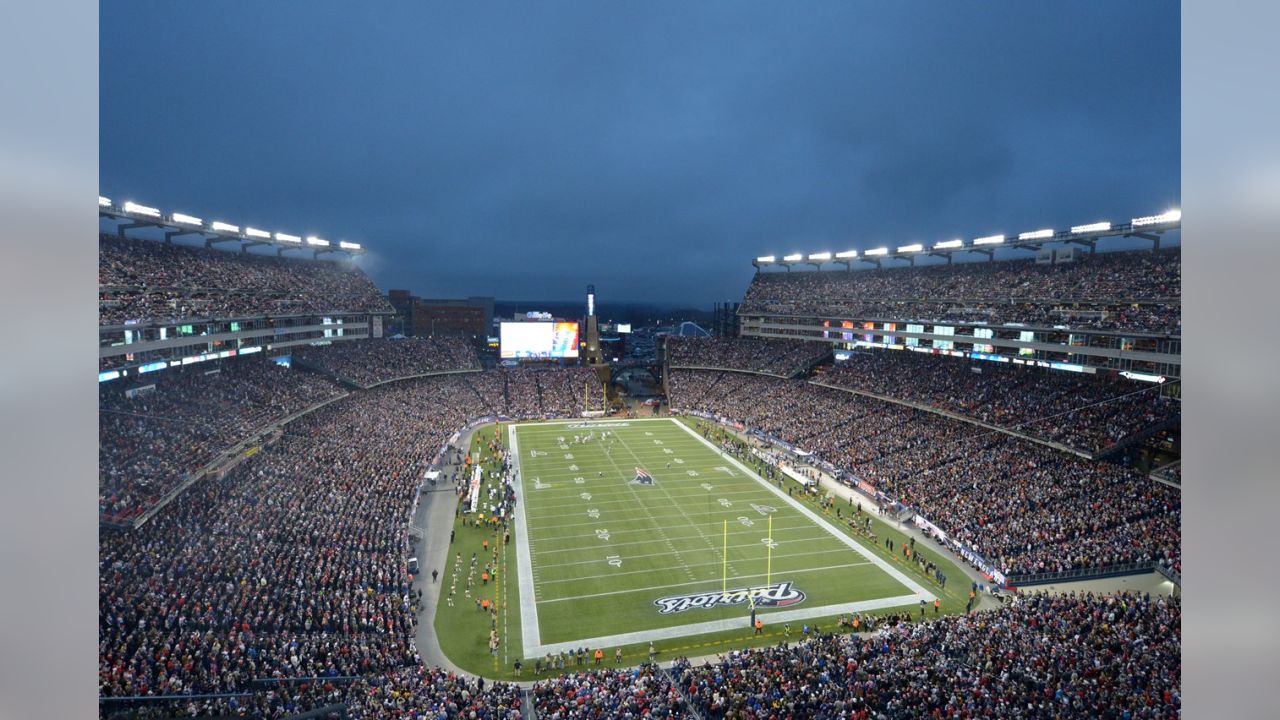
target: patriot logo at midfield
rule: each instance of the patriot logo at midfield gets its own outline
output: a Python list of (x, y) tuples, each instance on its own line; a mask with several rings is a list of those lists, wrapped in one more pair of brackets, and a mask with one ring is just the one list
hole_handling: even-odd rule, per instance
[(751, 603), (757, 608), (776, 608), (792, 606), (803, 602), (806, 598), (806, 594), (793, 586), (791, 582), (787, 581), (770, 585), (730, 589), (726, 591), (717, 590), (665, 597), (654, 600), (654, 604), (659, 608), (660, 614), (680, 613), (692, 609), (709, 609), (723, 605), (739, 605)]
[(640, 467), (635, 467), (635, 477), (631, 482), (632, 484), (647, 485), (654, 485), (654, 477), (647, 471)]

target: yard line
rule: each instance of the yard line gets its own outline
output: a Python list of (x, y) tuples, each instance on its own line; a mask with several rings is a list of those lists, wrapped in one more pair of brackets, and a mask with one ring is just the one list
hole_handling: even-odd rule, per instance
[[(532, 538), (534, 546), (547, 542), (588, 538), (593, 540), (596, 535), (592, 532), (585, 533), (576, 532), (564, 535), (537, 535)], [(735, 529), (728, 532), (728, 536), (743, 535), (757, 535), (764, 537), (766, 530), (763, 524), (745, 528), (735, 521), (731, 524), (739, 526)], [(775, 540), (782, 542), (793, 542), (794, 538), (780, 538), (776, 536), (779, 531), (791, 531), (812, 528), (812, 523), (783, 527), (779, 527), (775, 522)], [(631, 529), (609, 530), (611, 536), (640, 533), (651, 533), (648, 528), (631, 528)], [(670, 538), (684, 540), (693, 539), (699, 536), (690, 536), (683, 538)], [(601, 520), (594, 524), (607, 524), (608, 520)], [(557, 526), (556, 529), (567, 526)]]
[[(668, 573), (672, 570), (669, 566), (632, 571), (616, 572), (595, 575), (571, 577), (567, 578), (541, 581), (537, 582), (539, 586), (561, 583), (574, 582), (627, 575), (650, 573)], [(790, 558), (829, 554), (847, 554), (847, 549), (833, 546), (822, 550), (785, 554), (773, 554), (774, 561), (786, 558)], [(691, 567), (708, 566), (720, 566), (720, 561), (696, 563)], [(600, 560), (593, 560), (587, 562), (598, 564), (604, 562)], [(648, 556), (629, 556), (628, 559)], [(553, 566), (542, 565), (544, 569)], [(777, 574), (786, 574), (781, 571), (777, 571)], [(656, 555), (665, 555), (668, 553), (660, 553)], [(578, 563), (567, 563), (566, 566)]]
[[(632, 488), (630, 492), (618, 492), (611, 488), (593, 487), (589, 480), (583, 484), (567, 484), (535, 491), (540, 498), (559, 499), (578, 496), (581, 492), (591, 492), (595, 496), (611, 497), (634, 493), (634, 486), (627, 485)], [(766, 498), (766, 494), (758, 488), (749, 488), (738, 490), (720, 490), (706, 491), (696, 486), (688, 488), (672, 488), (684, 492), (676, 497), (704, 499), (710, 493), (725, 497), (737, 495), (752, 495)], [(691, 485), (700, 479), (689, 477), (681, 480), (687, 480)], [(537, 476), (540, 479), (546, 478), (546, 474)], [(548, 507), (539, 502), (539, 507)], [(663, 481), (658, 477), (659, 482)]]
[[(560, 598), (546, 599), (540, 599), (539, 603), (544, 604), (616, 595), (641, 593), (673, 588), (685, 587), (693, 585), (708, 585), (714, 581), (701, 580), (688, 582), (668, 584), (638, 588), (612, 591), (583, 595), (577, 595)], [(849, 563), (791, 571), (772, 573), (776, 575), (794, 575), (870, 565), (869, 561), (858, 563)], [(761, 578), (766, 577), (766, 572), (757, 574), (739, 575), (734, 576), (736, 581), (751, 578)]]
[[(582, 543), (570, 548), (547, 550), (539, 550), (532, 553), (536, 557), (541, 557), (550, 554), (581, 551), (584, 547)], [(650, 539), (632, 542), (600, 544), (601, 549), (609, 549), (637, 545), (653, 544), (654, 540)], [(777, 542), (781, 543), (800, 542), (828, 538), (827, 534), (813, 537), (796, 538)], [(681, 541), (702, 539), (695, 536), (671, 538), (669, 540)], [(731, 531), (729, 536), (733, 536), (735, 532)], [(741, 531), (735, 534), (746, 534)], [(717, 551), (716, 557), (721, 557)], [(594, 535), (590, 537), (594, 540)]]
[[(557, 529), (563, 528), (578, 527), (593, 525), (609, 522), (609, 519), (602, 517), (598, 519), (579, 523), (560, 523), (556, 525)], [(722, 517), (730, 511), (717, 505), (718, 511), (714, 510), (709, 512), (697, 512), (689, 513), (690, 516), (709, 515)], [(753, 520), (757, 519), (761, 522), (768, 522), (763, 518), (756, 516), (751, 516)], [(739, 524), (736, 518), (730, 518), (731, 524)], [(806, 520), (802, 526), (812, 526), (812, 524)], [(779, 523), (775, 523), (775, 530), (780, 528)], [(538, 539), (546, 539), (545, 536), (539, 535)]]

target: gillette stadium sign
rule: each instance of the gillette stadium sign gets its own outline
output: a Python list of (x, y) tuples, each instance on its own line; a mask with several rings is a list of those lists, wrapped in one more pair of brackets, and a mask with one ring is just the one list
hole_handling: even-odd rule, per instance
[(575, 423), (565, 424), (566, 429), (601, 429), (629, 427), (631, 423), (625, 422), (609, 421), (607, 422)]
[(660, 614), (670, 614), (684, 612), (691, 609), (710, 609), (715, 607), (733, 605), (748, 605), (753, 599), (756, 608), (778, 608), (796, 605), (804, 601), (806, 597), (805, 593), (797, 588), (790, 582), (780, 582), (773, 585), (731, 589), (726, 591), (712, 591), (664, 597), (653, 601), (659, 609)]

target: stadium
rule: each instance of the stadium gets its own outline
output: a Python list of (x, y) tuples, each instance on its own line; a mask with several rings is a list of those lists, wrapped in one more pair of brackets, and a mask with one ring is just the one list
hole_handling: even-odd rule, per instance
[[(1054, 226), (1017, 227), (1018, 212), (933, 240), (933, 225), (874, 234), (878, 241), (778, 238), (777, 252), (744, 244), (728, 262), (734, 297), (710, 313), (620, 308), (604, 278), (575, 270), (573, 254), (543, 272), (566, 303), (516, 302), (482, 294), (537, 272), (474, 240), (493, 278), (459, 275), (460, 297), (425, 299), (383, 281), (389, 266), (446, 265), (451, 251), (268, 223), (290, 192), (237, 215), (166, 201), (164, 177), (143, 188), (104, 183), (98, 201), (98, 705), (100, 718), (490, 718), (1181, 718), (1182, 630), (1182, 215), (1176, 203), (1080, 217), (1050, 211)], [(581, 253), (609, 254), (620, 275), (699, 261), (692, 243), (674, 257), (614, 246)], [(366, 218), (355, 200), (324, 216)]]
[[(664, 400), (656, 409), (629, 399), (603, 355), (593, 293), (575, 318), (501, 323), (499, 354), (467, 335), (387, 336), (395, 311), (351, 258), (363, 248), (258, 231), (101, 197), (100, 275), (100, 634), (104, 716), (362, 717), (472, 705), (496, 717), (555, 717), (574, 689), (590, 687), (610, 711), (711, 718), (791, 683), (807, 684), (807, 666), (754, 686), (748, 672), (813, 656), (856, 658), (884, 673), (919, 657), (905, 648), (962, 642), (978, 626), (1003, 626), (1001, 643), (1042, 642), (1021, 632), (1066, 617), (1113, 617), (1105, 636), (1056, 635), (1054, 654), (1103, 663), (1102, 677), (1142, 669), (1145, 693), (1140, 699), (1100, 682), (1067, 707), (1163, 707), (1176, 689), (1181, 540), (1177, 444), (1180, 251), (1158, 243), (1181, 226), (1177, 212), (1006, 239), (1034, 252), (1034, 258), (915, 266), (920, 248), (876, 254), (868, 269), (831, 265), (828, 254), (754, 259), (758, 270), (738, 306), (739, 336), (663, 335), (657, 368)], [(864, 692), (855, 673), (788, 696), (796, 713), (901, 702), (909, 693)], [(1145, 593), (1041, 595), (1035, 588), (1093, 581), (1120, 589), (1134, 577)], [(995, 277), (1021, 294), (975, 301), (968, 287)], [(1147, 239), (1152, 249), (1093, 253), (1098, 245), (1131, 235)], [(990, 240), (929, 249), (941, 256), (981, 250)], [(965, 662), (990, 663), (996, 648), (972, 647)], [(1121, 640), (1144, 645), (1140, 658), (1104, 645)], [(218, 247), (224, 243), (277, 250), (256, 255)], [(1003, 692), (1029, 691), (1030, 678), (1009, 681)], [(934, 686), (959, 688), (977, 679), (960, 676)], [(939, 669), (955, 659), (934, 649)], [(164, 237), (132, 238), (142, 228)]]

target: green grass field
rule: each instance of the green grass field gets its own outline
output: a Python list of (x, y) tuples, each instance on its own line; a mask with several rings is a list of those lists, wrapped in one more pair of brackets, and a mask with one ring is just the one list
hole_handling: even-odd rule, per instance
[[(693, 431), (696, 422), (663, 418), (503, 425), (499, 430), (505, 446), (518, 456), (520, 498), (509, 544), (502, 544), (502, 531), (475, 525), (471, 515), (455, 517), (456, 542), (441, 583), (450, 600), (441, 599), (434, 625), (440, 644), (454, 664), (487, 677), (511, 680), (513, 660), (525, 660), (524, 680), (534, 676), (532, 658), (576, 647), (603, 648), (612, 665), (613, 650), (621, 647), (625, 666), (647, 659), (648, 642), (654, 641), (663, 660), (680, 653), (694, 657), (733, 648), (782, 642), (784, 623), (791, 623), (794, 639), (805, 622), (832, 630), (835, 617), (852, 612), (916, 611), (920, 598), (942, 597), (942, 613), (963, 612), (968, 585), (953, 581), (945, 589), (881, 544), (886, 536), (901, 544), (903, 536), (889, 523), (870, 517), (879, 542), (868, 541), (825, 507), (789, 480), (779, 489), (727, 457)], [(748, 605), (721, 602), (721, 590), (774, 587), (789, 582), (789, 605), (774, 608), (762, 597), (757, 613), (766, 625), (761, 636), (750, 631)], [(496, 430), (491, 425), (476, 432), (471, 449), (485, 455)], [(502, 640), (499, 655), (491, 656), (486, 646), (490, 628), (495, 626)], [(964, 576), (947, 558), (931, 556), (953, 580)], [(475, 608), (481, 597), (497, 604), (496, 618)], [(639, 466), (654, 477), (653, 485), (632, 484)], [(483, 584), (479, 569), (488, 559), (497, 575)], [(595, 441), (575, 444), (572, 436), (595, 432)], [(474, 552), (480, 560), (474, 569), (469, 560)]]
[[(933, 594), (783, 490), (764, 482), (678, 421), (666, 419), (528, 424), (509, 427), (509, 447), (518, 458), (522, 503), (518, 509), (516, 529), (523, 648), (528, 657), (578, 646), (607, 647), (749, 627), (749, 590), (755, 589), (758, 615), (766, 624), (792, 623), (849, 612), (876, 610), (933, 599)], [(654, 477), (652, 485), (634, 482), (640, 468)], [(590, 443), (574, 440), (593, 432)]]

